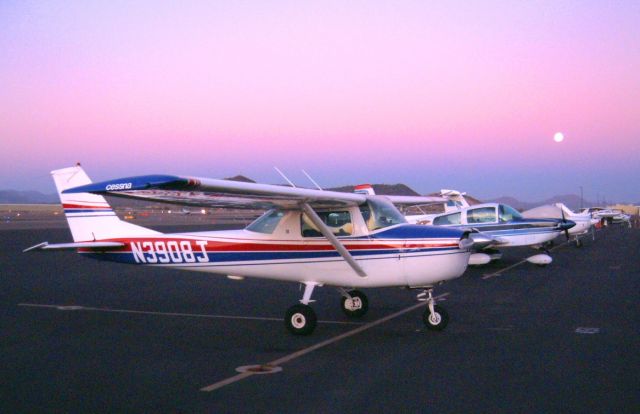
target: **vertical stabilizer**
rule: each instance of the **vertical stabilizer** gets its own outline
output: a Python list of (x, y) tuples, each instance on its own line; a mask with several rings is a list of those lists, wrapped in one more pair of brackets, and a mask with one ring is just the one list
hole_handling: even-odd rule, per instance
[(75, 242), (100, 240), (114, 238), (152, 235), (158, 232), (120, 220), (104, 197), (89, 193), (62, 194), (63, 190), (92, 183), (81, 166), (77, 166), (51, 171), (62, 206)]
[(363, 184), (359, 185), (356, 185), (354, 189), (354, 193), (368, 195), (375, 195), (375, 192), (371, 184)]
[(461, 192), (454, 190), (445, 189), (441, 189), (440, 195), (448, 199), (447, 203), (445, 203), (445, 212), (453, 212), (457, 211), (462, 208), (465, 208), (470, 206), (464, 196), (466, 193)]

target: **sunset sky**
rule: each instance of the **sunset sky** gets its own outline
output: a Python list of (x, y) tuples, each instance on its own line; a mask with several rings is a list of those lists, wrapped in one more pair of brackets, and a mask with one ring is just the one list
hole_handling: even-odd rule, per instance
[[(362, 183), (406, 183), (422, 194), (452, 187), (484, 199), (508, 195), (530, 202), (558, 194), (579, 193), (582, 185), (587, 200), (640, 201), (640, 2), (636, 1), (387, 1), (302, 2), (298, 1), (101, 1), (0, 1), (0, 188), (55, 192), (49, 171), (81, 162), (94, 180), (149, 173), (184, 174), (219, 178), (243, 174), (266, 184), (283, 181), (272, 168), (276, 165), (302, 186), (311, 186), (299, 170), (306, 169), (323, 187)], [(552, 136), (560, 130), (566, 138), (557, 144)]]

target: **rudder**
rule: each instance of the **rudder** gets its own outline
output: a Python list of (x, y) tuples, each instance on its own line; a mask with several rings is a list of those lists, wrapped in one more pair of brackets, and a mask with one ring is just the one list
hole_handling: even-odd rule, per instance
[(73, 167), (55, 170), (51, 172), (74, 242), (88, 241), (131, 236), (141, 236), (159, 234), (158, 232), (120, 220), (105, 198), (99, 195), (88, 193), (82, 193), (62, 194), (64, 190), (88, 184), (92, 182), (79, 164)]

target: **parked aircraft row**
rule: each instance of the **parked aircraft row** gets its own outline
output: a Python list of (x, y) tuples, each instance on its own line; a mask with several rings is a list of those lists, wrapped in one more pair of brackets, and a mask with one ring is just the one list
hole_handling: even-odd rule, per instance
[[(341, 296), (341, 308), (348, 317), (360, 317), (367, 313), (368, 300), (361, 288), (401, 286), (419, 291), (418, 299), (428, 302), (422, 319), (428, 329), (441, 330), (447, 326), (449, 315), (433, 296), (433, 289), (438, 284), (461, 276), (469, 264), (485, 263), (499, 255), (497, 248), (527, 245), (543, 248), (546, 243), (563, 233), (569, 236), (574, 227), (584, 231), (580, 217), (561, 208), (561, 217), (536, 217), (536, 212), (522, 215), (508, 205), (492, 203), (469, 206), (461, 192), (446, 190), (438, 197), (376, 196), (370, 187), (360, 186), (355, 193), (347, 193), (205, 178), (168, 175), (135, 176), (93, 183), (79, 164), (73, 167), (51, 171), (71, 232), (73, 242), (56, 244), (43, 242), (24, 251), (72, 249), (89, 258), (138, 265), (159, 266), (231, 276), (237, 278), (250, 277), (290, 281), (304, 285), (302, 299), (285, 311), (285, 325), (292, 334), (309, 335), (316, 326), (317, 316), (311, 305), (314, 288), (322, 286), (335, 286)], [(105, 195), (203, 208), (223, 207), (267, 210), (264, 214), (244, 229), (179, 233), (163, 233), (120, 220), (106, 200)], [(440, 202), (447, 205), (445, 213), (429, 216), (404, 216), (396, 206), (417, 205)], [(534, 263), (542, 265), (552, 262), (548, 253), (540, 253), (528, 259)]]
[[(469, 265), (482, 265), (494, 260), (500, 259), (502, 255), (498, 248), (504, 248), (522, 246), (530, 246), (542, 251), (526, 259), (530, 262), (542, 266), (551, 263), (552, 259), (546, 251), (545, 245), (563, 233), (569, 237), (570, 232), (576, 223), (562, 213), (560, 217), (554, 219), (554, 214), (524, 216), (515, 209), (505, 204), (499, 203), (484, 203), (471, 206), (464, 197), (464, 193), (452, 190), (441, 190), (440, 195), (444, 198), (445, 212), (436, 214), (406, 215), (407, 220), (412, 223), (461, 229), (482, 234), (493, 241), (476, 248), (469, 261)], [(374, 193), (371, 186), (359, 186), (358, 190), (362, 192), (366, 191), (370, 194)]]

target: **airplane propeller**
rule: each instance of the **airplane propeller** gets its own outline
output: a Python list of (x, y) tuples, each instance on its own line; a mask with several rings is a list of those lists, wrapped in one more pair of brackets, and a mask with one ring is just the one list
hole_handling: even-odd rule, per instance
[(562, 226), (564, 230), (565, 236), (568, 242), (570, 239), (569, 232), (565, 215), (564, 209), (561, 208), (562, 222), (563, 226)]

